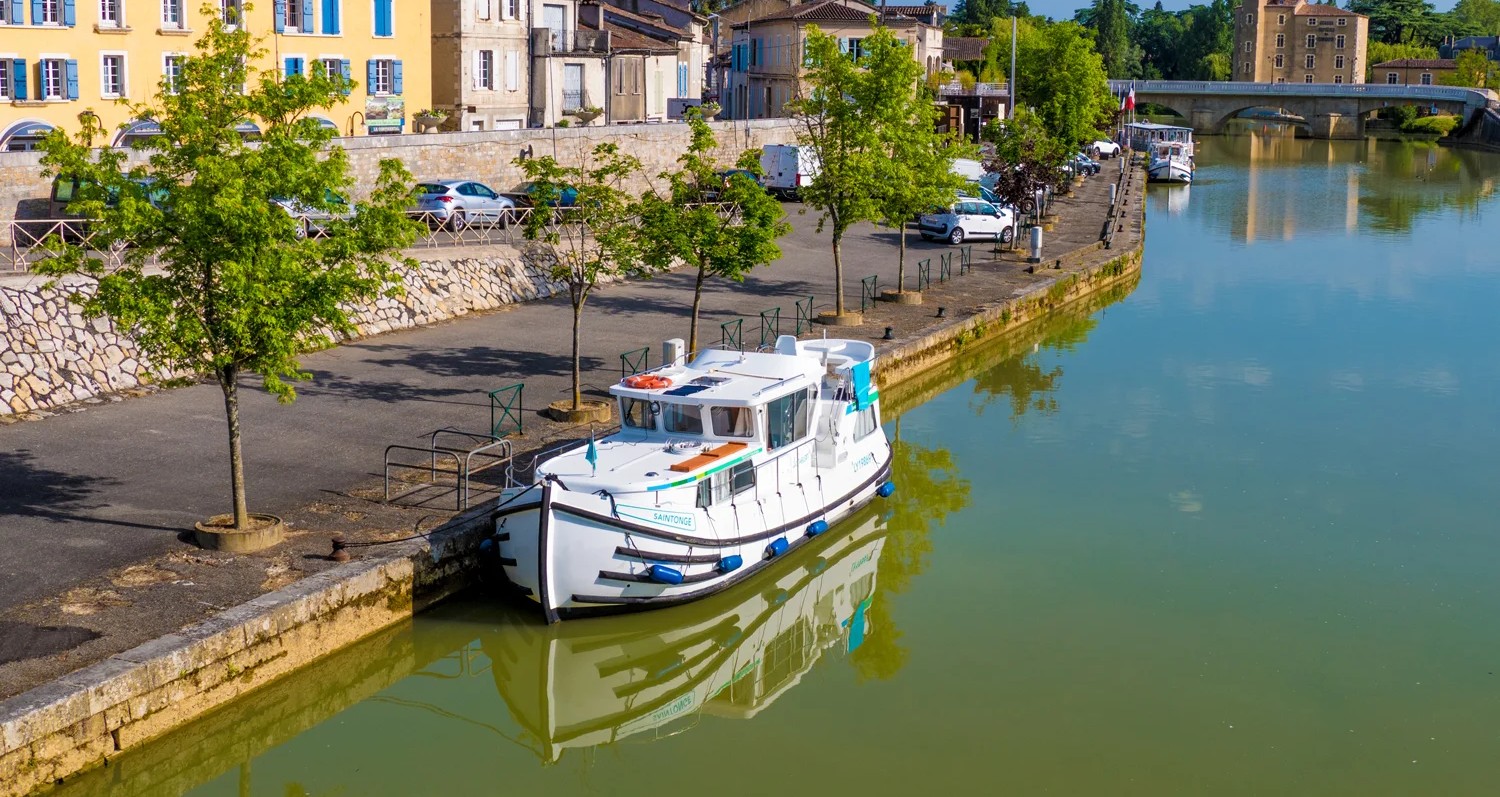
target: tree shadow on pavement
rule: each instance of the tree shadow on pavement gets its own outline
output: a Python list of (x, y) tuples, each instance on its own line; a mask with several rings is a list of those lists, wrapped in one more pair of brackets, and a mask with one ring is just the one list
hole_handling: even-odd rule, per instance
[(91, 522), (145, 529), (177, 531), (177, 528), (112, 519), (91, 512), (109, 507), (108, 501), (89, 502), (102, 490), (121, 486), (115, 478), (65, 473), (38, 467), (35, 456), (28, 448), (0, 453), (0, 505), (0, 518), (15, 517), (32, 517), (55, 523)]

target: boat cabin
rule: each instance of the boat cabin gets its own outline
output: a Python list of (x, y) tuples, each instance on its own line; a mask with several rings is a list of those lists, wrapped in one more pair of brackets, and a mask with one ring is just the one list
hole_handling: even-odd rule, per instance
[(1147, 152), (1160, 152), (1165, 148), (1167, 154), (1192, 158), (1194, 154), (1192, 128), (1145, 122), (1137, 122), (1125, 125), (1127, 139), (1132, 149)]

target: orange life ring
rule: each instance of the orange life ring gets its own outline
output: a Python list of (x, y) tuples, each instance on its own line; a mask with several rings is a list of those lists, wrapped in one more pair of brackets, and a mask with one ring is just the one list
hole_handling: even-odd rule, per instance
[(650, 374), (640, 374), (625, 378), (624, 383), (627, 387), (642, 389), (656, 389), (668, 387), (672, 386), (672, 381), (666, 377)]

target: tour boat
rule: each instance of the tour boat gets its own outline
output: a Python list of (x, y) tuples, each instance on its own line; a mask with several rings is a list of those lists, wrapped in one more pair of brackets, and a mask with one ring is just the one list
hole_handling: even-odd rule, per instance
[(869, 640), (892, 631), (870, 623), (870, 609), (875, 598), (877, 569), (886, 537), (882, 515), (871, 508), (809, 544), (804, 562), (778, 561), (746, 586), (677, 610), (618, 618), (606, 623), (568, 623), (544, 626), (516, 614), (501, 615), (498, 626), (480, 636), (496, 685), (515, 721), (525, 730), (522, 742), (547, 764), (560, 760), (567, 749), (581, 750), (625, 740), (639, 741), (663, 738), (693, 727), (704, 715), (749, 720), (792, 689), (827, 653), (852, 654)]
[(1148, 181), (1191, 184), (1194, 170), (1194, 147), (1191, 128), (1145, 122), (1126, 124), (1127, 132), (1132, 148), (1148, 154)]
[(783, 334), (769, 352), (707, 349), (690, 362), (679, 356), (680, 341), (669, 341), (665, 366), (626, 378), (611, 388), (622, 420), (619, 430), (597, 440), (589, 438), (537, 461), (533, 485), (503, 491), (495, 512), (494, 547), (505, 575), (517, 592), (539, 603), (547, 621), (660, 607), (686, 602), (723, 590), (795, 550), (877, 496), (888, 497), (896, 487), (889, 481), (891, 450), (880, 425), (878, 394), (870, 376), (875, 347), (864, 341), (829, 339), (803, 341)]

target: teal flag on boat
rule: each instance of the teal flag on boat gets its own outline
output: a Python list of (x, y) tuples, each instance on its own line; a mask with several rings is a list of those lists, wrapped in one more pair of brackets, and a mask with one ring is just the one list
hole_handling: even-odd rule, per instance
[(875, 392), (871, 378), (870, 363), (866, 361), (854, 365), (851, 370), (854, 392), (854, 402), (856, 409), (862, 410), (870, 406), (875, 399)]
[(595, 442), (592, 429), (590, 432), (590, 437), (585, 457), (591, 467), (592, 473), (596, 476), (598, 453)]

